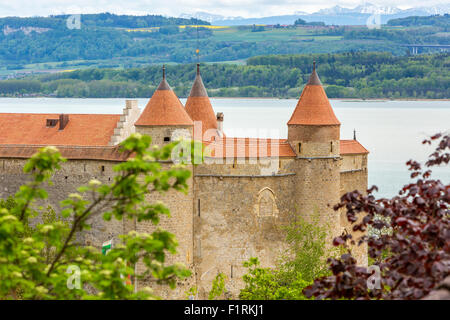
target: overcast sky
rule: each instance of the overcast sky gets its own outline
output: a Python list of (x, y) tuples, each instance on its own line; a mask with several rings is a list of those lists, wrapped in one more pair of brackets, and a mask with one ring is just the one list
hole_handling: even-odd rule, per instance
[(28, 16), (70, 13), (91, 13), (108, 12), (122, 14), (134, 14), (138, 15), (151, 14), (159, 14), (171, 16), (178, 16), (183, 13), (192, 13), (201, 11), (228, 16), (259, 17), (272, 15), (291, 14), (298, 11), (314, 12), (323, 8), (328, 8), (335, 5), (351, 8), (366, 2), (384, 6), (396, 6), (402, 9), (421, 6), (429, 6), (447, 3), (448, 4), (450, 0), (375, 0), (368, 1), (354, 0), (96, 0), (0, 0), (0, 16)]

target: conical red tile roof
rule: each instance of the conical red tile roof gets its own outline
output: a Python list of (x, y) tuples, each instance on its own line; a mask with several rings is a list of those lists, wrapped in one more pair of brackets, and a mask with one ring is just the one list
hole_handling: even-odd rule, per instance
[(317, 74), (314, 66), (314, 68), (308, 82), (304, 88), (296, 107), (287, 125), (295, 124), (304, 125), (340, 125), (339, 121), (335, 115)]
[(202, 134), (204, 134), (206, 130), (213, 129), (218, 129), (217, 120), (213, 109), (208, 96), (200, 74), (199, 65), (197, 65), (197, 74), (192, 88), (189, 96), (186, 102), (185, 110), (193, 121), (202, 121)]
[(175, 125), (193, 125), (193, 121), (186, 112), (181, 102), (170, 87), (165, 78), (165, 71), (163, 67), (163, 79), (156, 90), (138, 119), (135, 124), (138, 126), (152, 126)]

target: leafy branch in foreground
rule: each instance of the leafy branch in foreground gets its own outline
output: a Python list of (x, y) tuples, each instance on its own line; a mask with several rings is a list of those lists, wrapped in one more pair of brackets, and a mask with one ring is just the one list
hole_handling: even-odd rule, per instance
[[(175, 143), (149, 150), (151, 138), (138, 134), (133, 134), (121, 144), (121, 151), (129, 153), (130, 159), (113, 167), (116, 174), (111, 184), (104, 184), (97, 180), (91, 180), (87, 186), (80, 187), (61, 202), (61, 214), (64, 220), (46, 219), (34, 228), (29, 230), (29, 220), (42, 215), (42, 209), (35, 209), (36, 202), (44, 200), (49, 196), (43, 186), (44, 182), (51, 184), (51, 177), (55, 170), (60, 169), (62, 162), (66, 161), (54, 147), (45, 147), (30, 158), (23, 170), (34, 178), (31, 182), (20, 187), (14, 198), (14, 204), (0, 206), (0, 299), (15, 299), (20, 291), (20, 297), (26, 299), (137, 299), (156, 298), (148, 287), (135, 293), (132, 285), (125, 282), (124, 278), (129, 275), (138, 279), (149, 278), (155, 282), (175, 287), (177, 279), (188, 277), (191, 272), (181, 265), (165, 265), (166, 254), (176, 252), (177, 242), (173, 234), (159, 228), (151, 233), (141, 233), (133, 232), (120, 236), (121, 243), (104, 255), (98, 249), (88, 246), (84, 247), (77, 244), (75, 240), (76, 233), (90, 229), (92, 217), (101, 215), (107, 221), (113, 217), (118, 220), (126, 218), (141, 221), (150, 221), (157, 226), (161, 214), (169, 215), (169, 210), (161, 203), (148, 203), (146, 199), (150, 193), (167, 191), (171, 189), (186, 192), (190, 171), (179, 165), (163, 170), (158, 160), (168, 160)], [(71, 271), (74, 267), (79, 270), (78, 275), (83, 286), (71, 286)], [(138, 263), (142, 264), (144, 270), (136, 275), (134, 266)], [(42, 255), (44, 251), (51, 252), (51, 255)], [(85, 290), (88, 286), (91, 290)]]
[[(450, 202), (450, 185), (445, 185), (439, 180), (431, 179), (431, 170), (422, 171), (421, 163), (411, 160), (406, 163), (412, 173), (410, 178), (417, 178), (416, 181), (404, 186), (397, 196), (390, 199), (376, 199), (372, 193), (377, 187), (369, 188), (367, 196), (355, 191), (343, 195), (339, 204), (335, 206), (335, 210), (345, 208), (348, 221), (352, 223), (354, 231), (364, 231), (370, 226), (378, 230), (385, 228), (391, 229), (389, 233), (380, 233), (361, 237), (357, 243), (367, 242), (369, 255), (380, 269), (380, 286), (369, 289), (368, 282), (375, 276), (364, 267), (357, 266), (356, 261), (348, 252), (337, 259), (329, 259), (329, 265), (333, 276), (317, 278), (313, 284), (304, 290), (305, 295), (322, 299), (337, 299), (341, 298), (360, 299), (422, 299), (450, 274), (450, 230), (449, 226)], [(429, 139), (424, 140), (422, 144), (430, 144), (435, 140), (440, 140), (436, 149), (430, 156), (426, 164), (428, 168), (438, 165), (447, 165), (450, 161), (450, 135), (437, 134)], [(345, 246), (348, 240), (354, 242), (350, 235), (342, 235), (333, 240), (334, 246)]]

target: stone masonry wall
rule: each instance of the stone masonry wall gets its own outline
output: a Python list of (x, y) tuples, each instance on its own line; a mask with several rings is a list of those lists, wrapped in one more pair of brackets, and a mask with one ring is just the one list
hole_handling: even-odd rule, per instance
[[(344, 164), (342, 168), (340, 180), (341, 180), (340, 187), (340, 195), (356, 190), (365, 193), (367, 189), (368, 185), (367, 155), (344, 155), (343, 160)], [(350, 247), (352, 252), (360, 265), (367, 265), (367, 244), (358, 245), (356, 244)], [(360, 232), (352, 232), (352, 226), (346, 218), (345, 210), (341, 210), (341, 224), (343, 231), (347, 232), (352, 234), (353, 238), (356, 242), (364, 234)]]
[[(179, 244), (177, 255), (168, 259), (168, 263), (181, 262), (193, 271), (193, 276), (179, 285), (175, 291), (149, 283), (139, 283), (138, 287), (151, 285), (161, 297), (181, 299), (185, 297), (184, 292), (195, 284), (199, 290), (199, 298), (206, 298), (216, 273), (223, 272), (227, 276), (226, 287), (235, 299), (243, 285), (241, 278), (246, 271), (241, 264), (251, 257), (258, 257), (263, 267), (274, 266), (281, 252), (285, 251), (284, 234), (280, 228), (299, 215), (306, 217), (315, 211), (319, 212), (324, 222), (331, 223), (334, 235), (339, 234), (344, 226), (340, 214), (333, 211), (332, 207), (344, 191), (367, 188), (367, 156), (356, 155), (339, 158), (317, 159), (281, 159), (273, 176), (261, 174), (260, 165), (252, 163), (231, 163), (224, 165), (208, 165), (204, 164), (188, 168), (194, 173), (189, 182), (189, 191), (187, 195), (172, 191), (166, 194), (151, 194), (149, 201), (163, 201), (171, 211), (171, 217), (162, 217), (159, 226), (175, 234)], [(49, 204), (58, 209), (58, 203), (79, 187), (94, 178), (106, 183), (112, 180), (114, 162), (87, 160), (72, 160), (62, 165), (62, 169), (53, 176), (54, 186), (49, 187)], [(106, 222), (100, 217), (96, 217), (92, 228), (79, 239), (84, 243), (100, 247), (103, 242), (134, 229), (140, 232), (152, 232), (156, 227), (148, 223), (120, 222), (116, 221)], [(26, 160), (18, 159), (0, 159), (0, 197), (4, 198), (15, 193), (20, 185), (29, 180), (21, 171)], [(366, 258), (363, 250), (356, 254), (362, 262)], [(166, 168), (171, 163), (163, 163)]]
[(223, 176), (203, 176), (195, 178), (194, 187), (194, 246), (195, 270), (200, 299), (205, 299), (211, 287), (212, 281), (219, 272), (223, 272), (227, 276), (226, 287), (233, 298), (238, 298), (239, 290), (243, 287), (242, 276), (248, 271), (241, 265), (251, 257), (258, 257), (263, 267), (273, 267), (284, 247), (284, 234), (280, 227), (287, 224), (292, 214), (294, 198), (292, 193), (294, 176), (254, 177), (235, 177), (228, 175)]
[[(61, 165), (61, 169), (52, 176), (53, 186), (45, 186), (49, 194), (48, 199), (43, 203), (36, 203), (36, 206), (41, 204), (45, 206), (50, 205), (58, 212), (60, 207), (59, 202), (67, 198), (70, 193), (74, 193), (78, 187), (88, 184), (91, 179), (97, 179), (104, 183), (110, 183), (115, 174), (111, 168), (117, 163), (105, 161), (81, 160), (71, 160)], [(30, 176), (23, 173), (23, 167), (26, 162), (24, 159), (0, 159), (0, 198), (5, 198), (16, 193), (20, 186), (30, 181)], [(105, 222), (101, 216), (95, 216), (92, 221), (93, 226), (91, 230), (87, 231), (81, 235), (77, 235), (77, 240), (84, 244), (91, 245), (101, 249), (102, 243), (113, 238), (118, 241), (117, 235), (123, 234), (123, 222), (112, 219), (110, 222)]]

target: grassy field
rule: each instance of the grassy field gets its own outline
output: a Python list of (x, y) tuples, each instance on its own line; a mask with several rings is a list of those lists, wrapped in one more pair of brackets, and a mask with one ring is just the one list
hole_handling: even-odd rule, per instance
[(251, 27), (232, 27), (224, 29), (215, 29), (213, 32), (215, 41), (250, 41), (254, 42), (273, 41), (293, 41), (314, 39), (315, 41), (319, 40), (340, 40), (342, 36), (321, 36), (313, 35), (308, 28), (303, 28), (299, 27), (295, 28), (277, 28), (265, 27), (265, 31), (252, 32)]

